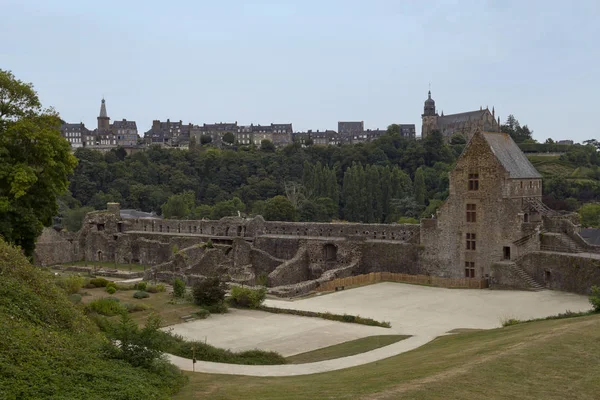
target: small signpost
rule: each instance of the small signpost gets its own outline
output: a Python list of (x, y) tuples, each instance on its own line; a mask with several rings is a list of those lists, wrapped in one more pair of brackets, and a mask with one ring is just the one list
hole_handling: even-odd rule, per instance
[(193, 372), (195, 372), (196, 357), (195, 356), (195, 345), (192, 346), (193, 358)]

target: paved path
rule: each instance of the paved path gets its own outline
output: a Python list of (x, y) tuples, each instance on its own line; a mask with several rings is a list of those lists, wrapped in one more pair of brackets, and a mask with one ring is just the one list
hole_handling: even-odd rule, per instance
[[(266, 305), (274, 307), (312, 311), (353, 314), (391, 322), (392, 329), (377, 328), (381, 332), (371, 334), (407, 334), (413, 337), (388, 346), (353, 356), (307, 364), (267, 366), (248, 366), (197, 361), (195, 372), (258, 376), (295, 376), (337, 370), (381, 360), (416, 348), (454, 329), (462, 328), (491, 329), (501, 326), (501, 321), (509, 318), (528, 319), (554, 315), (568, 310), (575, 311), (589, 310), (590, 306), (586, 296), (554, 291), (535, 292), (461, 289), (447, 289), (395, 283), (382, 283), (294, 301), (267, 299)], [(293, 317), (288, 321), (263, 319), (257, 314), (258, 320), (253, 323), (249, 320), (240, 319), (234, 315), (223, 315), (222, 323), (229, 324), (229, 339), (244, 341), (247, 346), (254, 342), (259, 349), (270, 342), (261, 336), (278, 327), (286, 331), (286, 336), (279, 344), (293, 347), (295, 342), (308, 344), (322, 341), (318, 347), (324, 347), (324, 337), (340, 335), (355, 328), (354, 324), (339, 323), (327, 321), (327, 328), (304, 329), (306, 317)], [(192, 361), (170, 355), (171, 361), (182, 369), (192, 371)], [(175, 332), (179, 327), (187, 325), (175, 325)], [(245, 311), (251, 313), (259, 313), (255, 311)], [(201, 324), (197, 328), (203, 331)], [(216, 318), (213, 323), (220, 323)], [(293, 354), (292, 348), (287, 349)]]

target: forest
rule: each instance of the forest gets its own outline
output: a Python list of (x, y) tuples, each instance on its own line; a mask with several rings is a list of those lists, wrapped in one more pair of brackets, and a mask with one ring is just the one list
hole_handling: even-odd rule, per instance
[[(263, 215), (267, 220), (324, 221), (339, 220), (374, 223), (415, 222), (421, 217), (433, 215), (448, 194), (448, 173), (465, 147), (464, 140), (453, 140), (447, 145), (438, 131), (420, 141), (400, 137), (397, 126), (391, 124), (386, 135), (368, 143), (337, 146), (302, 146), (296, 143), (279, 150), (269, 146), (220, 149), (206, 145), (193, 146), (190, 150), (169, 149), (154, 147), (128, 156), (122, 148), (103, 153), (86, 149), (77, 149), (75, 155), (79, 162), (70, 181), (70, 193), (59, 198), (60, 216), (68, 229), (76, 229), (82, 216), (89, 210), (106, 208), (106, 202), (120, 202), (121, 207), (153, 212), (166, 218), (188, 219), (205, 218), (216, 219), (231, 215)], [(531, 156), (534, 165), (538, 157), (544, 165), (549, 160), (568, 169), (557, 173), (551, 168), (538, 168), (544, 176), (544, 200), (554, 209), (575, 211), (585, 202), (596, 201), (600, 198), (598, 146), (593, 140), (584, 145), (573, 145), (560, 157)], [(524, 138), (517, 120), (518, 133), (509, 124), (501, 127), (524, 145), (531, 144), (530, 136)], [(574, 179), (573, 171), (585, 172)]]

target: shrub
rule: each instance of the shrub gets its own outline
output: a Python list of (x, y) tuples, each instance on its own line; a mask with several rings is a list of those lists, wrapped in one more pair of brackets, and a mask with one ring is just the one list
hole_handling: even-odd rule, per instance
[(185, 282), (179, 278), (176, 278), (173, 282), (172, 287), (173, 285), (173, 296), (177, 298), (183, 298), (185, 294), (186, 288)]
[(234, 305), (245, 308), (258, 308), (264, 301), (266, 297), (267, 290), (265, 288), (257, 289), (246, 288), (242, 287), (234, 286), (231, 291), (231, 296), (230, 300)]
[(111, 282), (104, 278), (92, 278), (89, 283), (93, 285), (95, 286), (93, 287), (106, 287), (109, 282)]
[(212, 240), (211, 241), (210, 237), (206, 243), (206, 248), (213, 248), (214, 246)]
[(106, 288), (106, 292), (110, 294), (114, 294), (116, 291), (116, 290), (115, 286), (107, 286)]
[(111, 281), (110, 281), (106, 284), (105, 288), (106, 286), (106, 288), (111, 287), (115, 288), (116, 291), (117, 285), (115, 282)]
[(121, 305), (118, 299), (108, 297), (95, 300), (91, 302), (87, 305), (87, 310), (103, 315), (108, 316), (112, 316), (116, 315), (121, 314), (127, 311), (125, 307)]
[(115, 286), (117, 290), (122, 291), (134, 290), (136, 289), (136, 285), (134, 284), (126, 284), (116, 283), (116, 285)]
[(225, 297), (225, 284), (217, 277), (211, 277), (198, 282), (194, 285), (192, 291), (195, 304), (209, 306), (223, 302)]
[(172, 247), (172, 253), (175, 254), (179, 252), (179, 246), (178, 248), (177, 244), (174, 244)]
[(595, 312), (600, 312), (600, 287), (598, 286), (593, 286), (591, 289), (591, 293), (589, 297), (589, 300)]
[(84, 288), (88, 289), (92, 289), (97, 287), (95, 285), (91, 283), (88, 283), (84, 285)]
[(148, 308), (150, 307), (145, 304), (141, 303), (124, 303), (124, 307), (126, 308), (129, 313), (143, 311), (150, 309)]
[(202, 305), (202, 308), (206, 310), (212, 314), (223, 314), (228, 312), (228, 308), (226, 303), (225, 302), (222, 302), (211, 305)]
[(139, 299), (148, 298), (150, 296), (147, 292), (143, 291), (138, 291), (133, 294), (133, 296), (134, 298)]
[(268, 283), (268, 276), (266, 273), (262, 273), (257, 277), (256, 282), (256, 284), (260, 286), (264, 286), (266, 287)]
[(70, 275), (60, 279), (57, 283), (67, 294), (73, 294), (78, 292), (83, 286), (85, 281), (83, 277), (78, 276), (74, 275)]
[(342, 315), (338, 314), (333, 314), (329, 312), (318, 312), (298, 310), (277, 308), (276, 307), (260, 306), (257, 308), (262, 311), (303, 316), (310, 317), (315, 317), (342, 322), (362, 324), (364, 325), (384, 327), (387, 328), (391, 328), (390, 322), (386, 321), (378, 321), (370, 318), (366, 318), (346, 314)]
[(69, 299), (73, 304), (77, 304), (81, 303), (82, 297), (82, 295), (77, 293), (75, 293), (70, 295), (69, 294)]
[(150, 293), (156, 293), (163, 292), (167, 289), (166, 288), (164, 284), (159, 284), (155, 285), (151, 285), (146, 288), (146, 291)]
[(200, 319), (205, 319), (209, 317), (211, 313), (206, 309), (204, 308), (192, 314), (194, 315)]
[(147, 283), (143, 281), (139, 282), (138, 282), (136, 286), (136, 289), (142, 291), (146, 291), (147, 287)]

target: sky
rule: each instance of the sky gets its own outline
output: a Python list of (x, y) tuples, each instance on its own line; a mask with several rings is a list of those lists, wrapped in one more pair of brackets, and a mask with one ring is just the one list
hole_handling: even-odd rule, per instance
[(590, 117), (598, 113), (600, 85), (600, 1), (468, 0), (425, 1), (377, 0), (198, 0), (194, 1), (80, 0), (0, 0), (0, 69), (10, 70), (21, 80), (33, 83), (44, 106), (53, 106), (68, 123), (84, 122), (90, 130), (96, 127), (102, 96), (111, 120), (136, 120), (140, 134), (150, 128), (153, 119), (168, 119), (197, 124), (236, 121), (241, 124), (293, 123), (294, 130), (337, 129), (337, 121), (364, 121), (366, 129), (386, 128), (390, 123), (414, 123), (420, 133), (423, 104), (430, 86), (439, 113), (450, 114), (490, 107), (503, 122), (510, 113), (533, 130), (534, 139), (571, 139), (579, 142), (600, 136), (600, 126)]

